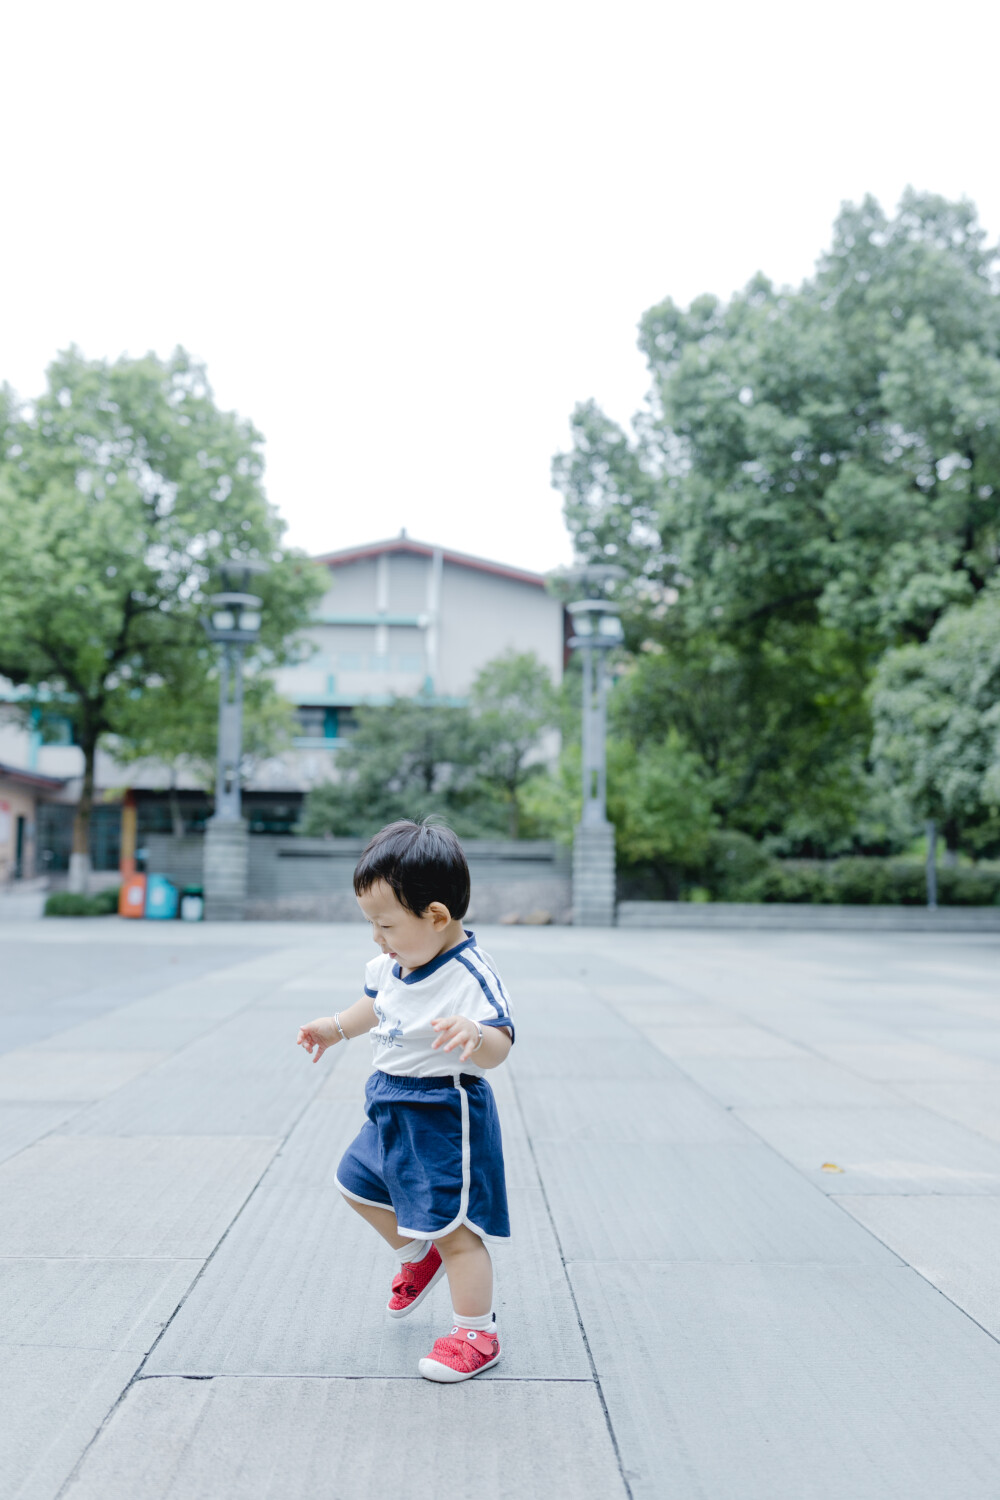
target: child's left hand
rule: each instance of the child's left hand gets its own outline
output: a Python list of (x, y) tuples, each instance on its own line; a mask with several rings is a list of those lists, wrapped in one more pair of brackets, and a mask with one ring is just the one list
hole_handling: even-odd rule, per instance
[(454, 1016), (432, 1021), (431, 1026), (441, 1034), (432, 1045), (433, 1049), (442, 1048), (446, 1053), (461, 1045), (463, 1049), (458, 1060), (464, 1063), (478, 1047), (481, 1033), (476, 1023), (466, 1017)]

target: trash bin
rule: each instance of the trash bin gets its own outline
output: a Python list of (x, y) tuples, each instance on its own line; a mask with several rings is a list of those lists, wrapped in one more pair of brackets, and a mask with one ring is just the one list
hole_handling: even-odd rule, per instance
[(204, 901), (203, 888), (199, 886), (186, 886), (182, 894), (180, 904), (180, 918), (184, 921), (199, 921), (204, 919)]
[(176, 918), (178, 910), (178, 894), (176, 886), (165, 876), (158, 874), (151, 874), (146, 877), (146, 907), (145, 914), (148, 919), (163, 920)]
[(147, 876), (140, 872), (129, 876), (120, 886), (118, 912), (123, 918), (142, 918), (145, 914)]

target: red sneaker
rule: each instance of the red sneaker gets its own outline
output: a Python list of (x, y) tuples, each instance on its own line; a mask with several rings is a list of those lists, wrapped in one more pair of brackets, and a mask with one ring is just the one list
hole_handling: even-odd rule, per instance
[(500, 1346), (495, 1332), (468, 1329), (457, 1326), (452, 1328), (450, 1336), (436, 1340), (430, 1355), (419, 1361), (419, 1372), (424, 1378), (441, 1383), (453, 1383), (469, 1379), (497, 1363), (500, 1357)]
[(393, 1280), (390, 1298), (387, 1304), (389, 1315), (396, 1318), (404, 1317), (419, 1305), (444, 1273), (443, 1261), (435, 1245), (431, 1244), (427, 1253), (420, 1261), (403, 1263), (400, 1271)]

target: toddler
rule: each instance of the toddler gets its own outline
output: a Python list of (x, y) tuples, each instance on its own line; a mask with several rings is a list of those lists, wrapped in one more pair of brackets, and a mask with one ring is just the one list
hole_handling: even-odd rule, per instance
[(365, 848), (354, 874), (354, 890), (381, 954), (366, 965), (364, 997), (335, 1016), (311, 1021), (300, 1029), (297, 1042), (318, 1061), (327, 1048), (367, 1031), (372, 1039), (374, 1070), (366, 1085), (366, 1123), (339, 1163), (337, 1181), (344, 1198), (396, 1251), (401, 1263), (387, 1305), (390, 1317), (403, 1318), (420, 1304), (443, 1273), (448, 1276), (454, 1326), (418, 1364), (421, 1376), (439, 1382), (464, 1381), (497, 1363), (501, 1353), (492, 1305), (492, 1264), (485, 1242), (509, 1238), (501, 1133), (494, 1097), (484, 1072), (504, 1062), (515, 1039), (506, 991), (492, 962), (461, 924), (471, 897), (469, 870), (457, 836), (443, 827), (399, 821), (383, 829)]

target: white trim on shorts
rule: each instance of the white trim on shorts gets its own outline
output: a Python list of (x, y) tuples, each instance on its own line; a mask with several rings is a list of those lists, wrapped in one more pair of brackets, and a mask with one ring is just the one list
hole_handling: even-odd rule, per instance
[[(468, 1206), (471, 1183), (471, 1138), (468, 1096), (465, 1088), (460, 1081), (460, 1074), (452, 1074), (452, 1082), (460, 1093), (462, 1126), (462, 1182), (459, 1211), (455, 1218), (444, 1227), (435, 1230), (430, 1228), (416, 1229), (402, 1225), (397, 1218), (397, 1232), (404, 1237), (416, 1239), (433, 1239), (446, 1236), (464, 1224), (485, 1242), (504, 1243), (511, 1237), (488, 1234), (468, 1218)], [(369, 1200), (346, 1189), (336, 1176), (336, 1185), (344, 1196), (356, 1202), (372, 1207), (392, 1210), (392, 1205)]]
[(353, 1201), (369, 1206), (392, 1212), (393, 1210), (391, 1202), (387, 1203), (367, 1199), (347, 1189), (341, 1182), (339, 1176), (335, 1176), (335, 1182), (337, 1187), (342, 1194)]

